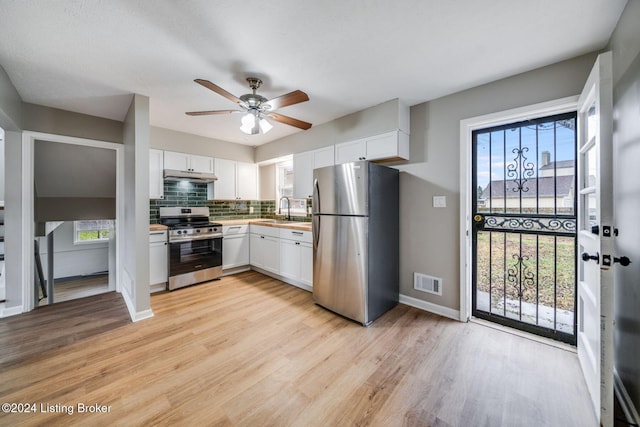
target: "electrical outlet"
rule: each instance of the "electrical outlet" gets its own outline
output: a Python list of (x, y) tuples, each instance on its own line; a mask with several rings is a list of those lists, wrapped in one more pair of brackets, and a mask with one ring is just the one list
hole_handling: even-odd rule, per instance
[(433, 196), (433, 207), (436, 208), (445, 208), (446, 206), (446, 196)]
[(252, 214), (254, 213), (254, 208), (255, 207), (251, 206), (249, 208), (249, 213)]

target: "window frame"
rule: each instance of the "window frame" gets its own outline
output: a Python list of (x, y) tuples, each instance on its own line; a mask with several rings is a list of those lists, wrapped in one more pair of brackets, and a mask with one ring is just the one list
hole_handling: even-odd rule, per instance
[[(108, 237), (86, 240), (78, 240), (78, 233), (81, 231), (99, 231), (109, 230), (113, 228), (113, 224), (109, 224), (109, 228), (98, 228), (86, 230), (82, 230), (78, 228), (78, 223), (98, 221), (112, 222), (115, 220), (78, 220), (73, 222), (73, 245), (84, 245), (91, 244), (104, 243), (108, 242), (110, 238)], [(100, 235), (100, 233), (97, 234)]]

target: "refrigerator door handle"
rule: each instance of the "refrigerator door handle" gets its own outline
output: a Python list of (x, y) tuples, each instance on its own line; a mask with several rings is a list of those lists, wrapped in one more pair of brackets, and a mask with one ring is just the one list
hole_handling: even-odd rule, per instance
[(313, 215), (312, 219), (313, 243), (313, 248), (317, 250), (319, 237), (320, 227), (320, 215)]
[(317, 177), (315, 180), (314, 178), (314, 185), (312, 201), (312, 206), (313, 212), (321, 213), (320, 206), (320, 190), (319, 185)]

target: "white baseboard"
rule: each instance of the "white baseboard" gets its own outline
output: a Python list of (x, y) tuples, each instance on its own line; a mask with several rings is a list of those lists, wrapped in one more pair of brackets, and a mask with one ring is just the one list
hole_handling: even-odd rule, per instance
[(153, 317), (153, 313), (151, 309), (144, 310), (140, 312), (136, 311), (132, 300), (127, 292), (121, 292), (121, 296), (122, 295), (130, 315), (130, 317), (133, 322), (137, 322), (148, 318)]
[(19, 306), (15, 306), (7, 308), (5, 307), (0, 308), (0, 318), (12, 316), (20, 314), (24, 313), (23, 312), (23, 308), (20, 304)]
[(640, 417), (637, 410), (634, 405), (623, 383), (618, 374), (617, 370), (614, 367), (614, 390), (623, 411), (627, 420), (632, 422), (636, 424), (636, 425), (640, 425)]
[(406, 305), (449, 318), (455, 320), (460, 321), (460, 314), (459, 310), (456, 310), (436, 304), (432, 303), (412, 297), (400, 294), (399, 298), (399, 302)]

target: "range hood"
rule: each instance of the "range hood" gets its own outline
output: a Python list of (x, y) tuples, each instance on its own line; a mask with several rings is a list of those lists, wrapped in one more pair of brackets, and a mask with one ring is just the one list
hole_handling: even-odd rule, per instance
[(185, 180), (193, 182), (204, 183), (210, 183), (216, 181), (218, 178), (212, 173), (208, 173), (194, 172), (184, 171), (169, 169), (164, 169), (164, 179), (171, 181), (181, 181)]

